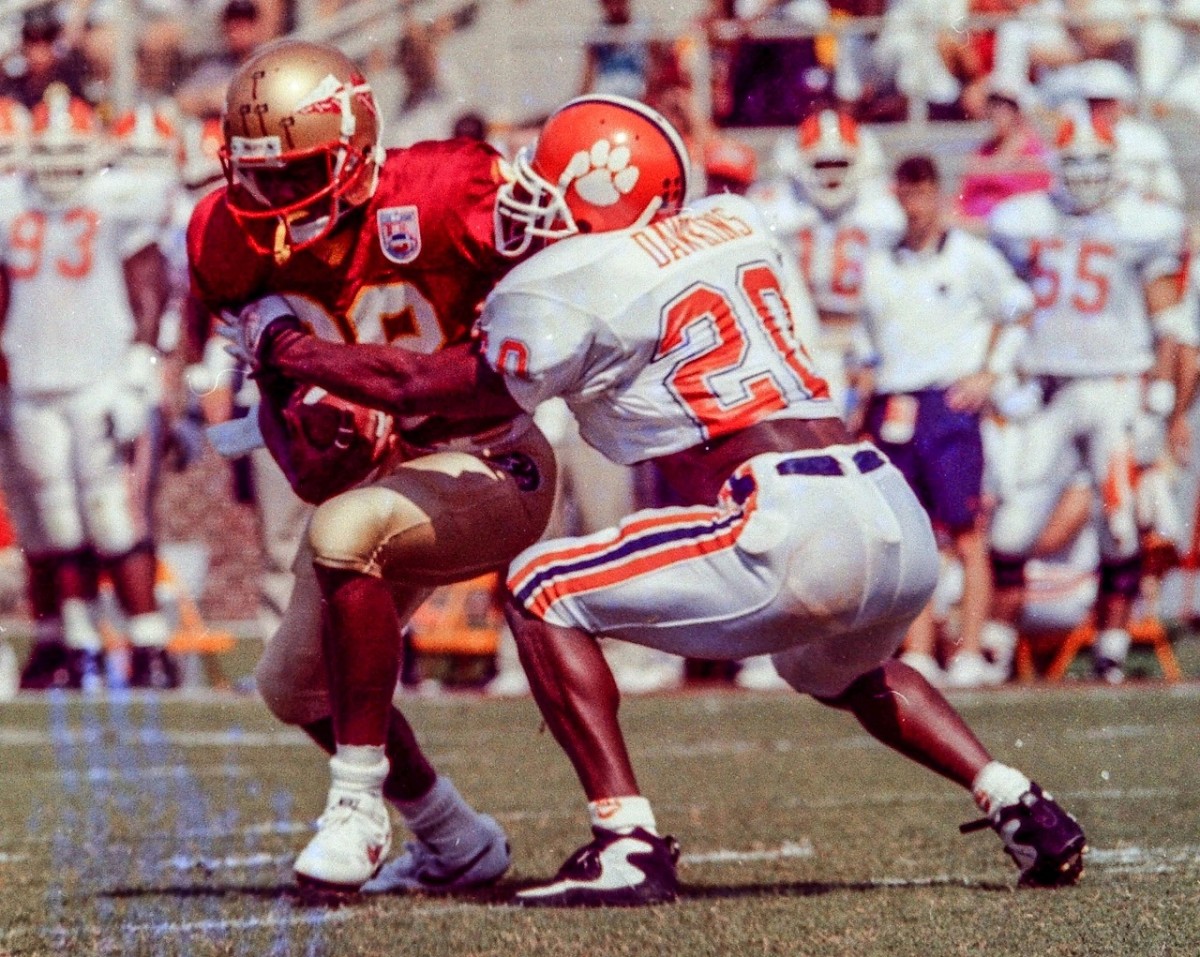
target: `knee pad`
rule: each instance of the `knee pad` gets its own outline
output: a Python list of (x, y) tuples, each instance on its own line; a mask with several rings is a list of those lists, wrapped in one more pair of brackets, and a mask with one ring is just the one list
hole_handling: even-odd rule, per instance
[(1119, 597), (1134, 598), (1139, 594), (1142, 566), (1142, 558), (1140, 553), (1129, 558), (1121, 559), (1101, 559), (1099, 573), (1099, 594)]
[[(384, 545), (388, 545), (391, 560), (403, 562), (402, 548), (397, 548), (410, 530), (426, 544), (432, 539), (433, 532), (428, 519), (417, 507), (390, 490), (373, 487), (367, 487), (342, 494), (319, 506), (311, 519), (307, 535), (315, 565), (352, 570), (378, 577), (382, 574), (379, 552)], [(401, 513), (411, 509), (411, 515)]]
[(1020, 556), (1005, 554), (993, 551), (990, 556), (993, 573), (994, 582), (997, 588), (1022, 588), (1025, 584), (1025, 569), (1027, 558)]
[(84, 546), (85, 534), (83, 522), (70, 488), (56, 484), (42, 487), (37, 494), (40, 523), (49, 551), (58, 552), (76, 552)]
[(87, 490), (84, 499), (84, 508), (89, 538), (99, 554), (107, 558), (124, 555), (132, 552), (144, 536), (134, 517), (127, 492), (123, 482), (105, 482)]

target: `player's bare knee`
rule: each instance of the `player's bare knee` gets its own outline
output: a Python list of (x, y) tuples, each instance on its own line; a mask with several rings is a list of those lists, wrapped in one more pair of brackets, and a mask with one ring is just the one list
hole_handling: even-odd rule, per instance
[(379, 568), (373, 567), (382, 538), (383, 519), (377, 515), (370, 496), (362, 494), (370, 490), (353, 490), (319, 505), (311, 520), (307, 534), (315, 565), (377, 573)]

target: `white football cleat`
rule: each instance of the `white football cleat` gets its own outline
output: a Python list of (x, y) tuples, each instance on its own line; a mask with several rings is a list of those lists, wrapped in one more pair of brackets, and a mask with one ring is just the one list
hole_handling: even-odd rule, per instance
[[(306, 887), (347, 892), (356, 891), (378, 873), (391, 848), (392, 830), (390, 814), (381, 792), (382, 775), (375, 774), (376, 769), (349, 769), (336, 758), (330, 759), (335, 774), (325, 810), (317, 822), (317, 833), (295, 861), (294, 870), (298, 883)], [(373, 779), (364, 786), (343, 780), (356, 772)], [(386, 760), (382, 765), (384, 776), (387, 770)]]
[(985, 659), (982, 654), (975, 652), (959, 652), (950, 662), (945, 674), (945, 687), (950, 688), (965, 689), (1001, 685), (1007, 676), (1000, 668)]
[(364, 893), (413, 892), (436, 893), (451, 893), (495, 883), (511, 865), (510, 847), (505, 832), (492, 816), (480, 814), (478, 818), (478, 829), (462, 838), (463, 847), (455, 847), (453, 854), (438, 851), (420, 840), (406, 842), (402, 851), (361, 888)]
[(759, 656), (747, 659), (743, 662), (734, 679), (735, 686), (748, 690), (791, 690), (791, 686), (780, 676), (769, 656)]
[(920, 673), (933, 687), (938, 688), (944, 687), (946, 683), (946, 675), (934, 657), (928, 654), (919, 652), (904, 652), (900, 657), (900, 661)]

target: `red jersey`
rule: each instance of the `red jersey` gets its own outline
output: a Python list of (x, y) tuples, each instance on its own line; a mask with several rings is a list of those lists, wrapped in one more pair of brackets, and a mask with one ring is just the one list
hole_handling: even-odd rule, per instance
[[(255, 248), (227, 206), (224, 187), (206, 196), (193, 212), (188, 231), (188, 249), (193, 293), (211, 312), (238, 312), (246, 304), (271, 293), (285, 296), (301, 321), (319, 337), (340, 342), (392, 343), (423, 354), (468, 340), (485, 296), (513, 263), (495, 251), (493, 217), (495, 194), (501, 182), (499, 154), (484, 143), (459, 140), (425, 143), (386, 152), (376, 192), (366, 204), (348, 214), (331, 235), (314, 246), (296, 251), (282, 261)], [(464, 422), (452, 430), (461, 435)]]

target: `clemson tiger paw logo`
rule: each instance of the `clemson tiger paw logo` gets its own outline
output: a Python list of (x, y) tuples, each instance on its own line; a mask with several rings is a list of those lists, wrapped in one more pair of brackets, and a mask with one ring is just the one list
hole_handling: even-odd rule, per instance
[(595, 142), (590, 150), (581, 150), (573, 156), (566, 170), (579, 196), (588, 203), (598, 207), (607, 207), (615, 204), (635, 187), (640, 175), (639, 167), (630, 165), (631, 151), (624, 145), (613, 147), (606, 138)]

